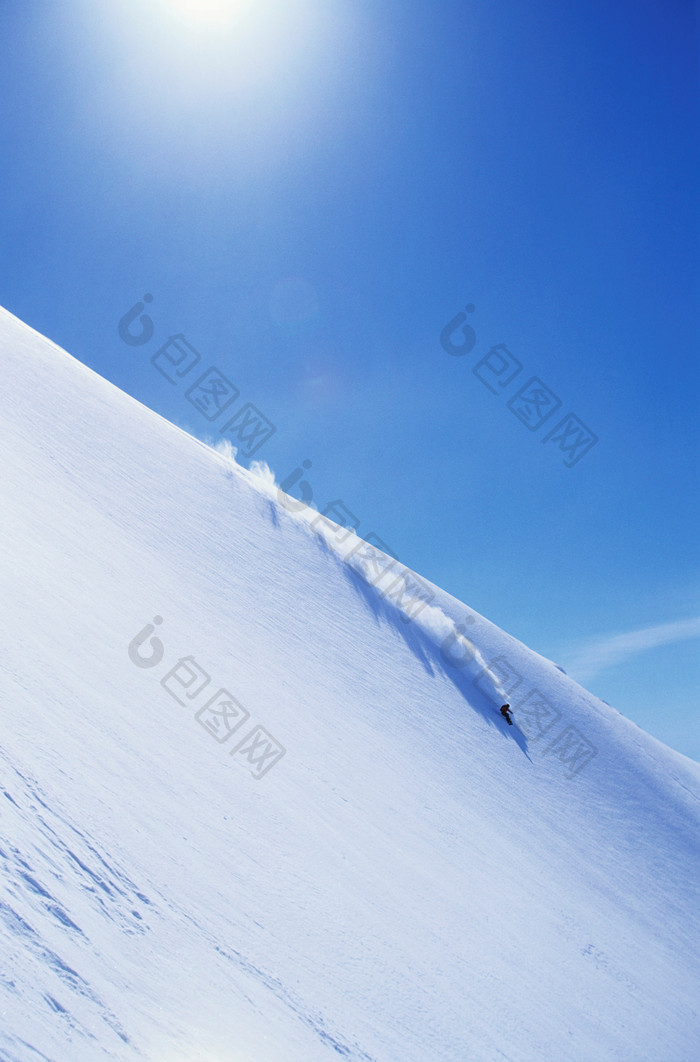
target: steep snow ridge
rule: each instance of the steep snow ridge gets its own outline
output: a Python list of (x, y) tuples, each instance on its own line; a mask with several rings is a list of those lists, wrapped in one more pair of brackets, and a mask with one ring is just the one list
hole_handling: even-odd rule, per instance
[[(252, 486), (280, 505), (313, 531), (343, 561), (362, 576), (363, 580), (376, 590), (378, 596), (396, 609), (404, 622), (415, 622), (441, 650), (444, 663), (459, 670), (473, 663), (483, 684), (500, 706), (507, 698), (508, 694), (499, 676), (488, 665), (472, 640), (465, 636), (466, 624), (459, 625), (440, 608), (430, 604), (439, 590), (375, 546), (360, 539), (354, 530), (340, 525), (313, 507), (285, 494), (275, 480), (274, 475), (265, 463), (254, 462), (248, 477)], [(216, 448), (228, 466), (238, 474), (246, 475), (246, 471), (236, 464), (234, 447), (227, 441)], [(467, 625), (475, 623), (475, 614), (464, 616)], [(464, 610), (458, 601), (458, 609)]]
[[(690, 1062), (697, 1057), (699, 769), (583, 690), (553, 665), (447, 594), (284, 497), (264, 469), (248, 472), (147, 410), (4, 311), (0, 315), (0, 361), (3, 371), (0, 593), (4, 608), (0, 754), (0, 1057), (4, 1062), (150, 1059), (154, 1062), (313, 1062), (341, 1058), (371, 1062), (541, 1061)], [(210, 710), (225, 700), (240, 726), (229, 738)], [(510, 729), (497, 711), (506, 695), (519, 725)], [(255, 740), (284, 753), (256, 764)]]
[[(361, 541), (352, 529), (345, 528), (297, 499), (285, 496), (267, 465), (255, 462), (250, 473), (238, 466), (229, 442), (217, 448), (227, 465), (248, 479), (252, 486), (277, 503), (324, 542), (340, 560), (362, 576), (388, 608), (397, 610), (405, 623), (414, 623), (439, 650), (443, 665), (457, 673), (467, 669), (496, 708), (514, 694), (526, 707), (521, 725), (539, 741), (552, 726), (553, 713), (548, 713), (544, 703), (537, 700), (523, 679), (523, 670), (535, 666), (548, 686), (556, 686), (558, 706), (572, 701), (586, 703), (586, 718), (590, 712), (599, 713), (608, 720), (619, 718), (619, 714), (565, 675), (561, 668), (509, 636), (478, 614), (382, 552), (379, 548)], [(572, 777), (597, 755), (597, 749), (572, 741), (569, 745), (564, 741), (553, 750), (557, 758), (566, 764)], [(489, 664), (476, 644), (488, 645)], [(540, 708), (539, 713), (528, 710), (533, 702)], [(551, 733), (545, 747), (552, 745)], [(624, 721), (636, 730), (635, 724)]]

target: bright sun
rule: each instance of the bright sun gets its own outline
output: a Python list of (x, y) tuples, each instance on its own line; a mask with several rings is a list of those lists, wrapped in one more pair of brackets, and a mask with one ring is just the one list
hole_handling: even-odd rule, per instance
[(234, 20), (248, 4), (248, 0), (166, 0), (165, 6), (175, 15), (181, 19), (191, 24), (198, 24), (214, 27), (223, 26)]

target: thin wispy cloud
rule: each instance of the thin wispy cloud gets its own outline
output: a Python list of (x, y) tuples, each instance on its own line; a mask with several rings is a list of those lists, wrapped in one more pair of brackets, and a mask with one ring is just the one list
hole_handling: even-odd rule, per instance
[(686, 620), (672, 622), (621, 633), (604, 636), (597, 640), (588, 642), (559, 655), (567, 664), (567, 671), (579, 681), (588, 681), (604, 669), (618, 664), (635, 655), (663, 646), (672, 644), (692, 638), (700, 638), (700, 616)]

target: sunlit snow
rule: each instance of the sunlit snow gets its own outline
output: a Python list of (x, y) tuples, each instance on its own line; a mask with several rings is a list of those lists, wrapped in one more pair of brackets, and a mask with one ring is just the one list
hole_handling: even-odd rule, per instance
[[(504, 1062), (691, 1062), (698, 1057), (700, 960), (697, 931), (700, 770), (582, 689), (558, 669), (458, 601), (282, 496), (269, 475), (247, 471), (146, 409), (4, 311), (0, 311), (3, 652), (0, 664), (0, 1058), (5, 1062), (126, 1060), (158, 1062)], [(498, 715), (503, 696), (512, 704), (516, 726)]]

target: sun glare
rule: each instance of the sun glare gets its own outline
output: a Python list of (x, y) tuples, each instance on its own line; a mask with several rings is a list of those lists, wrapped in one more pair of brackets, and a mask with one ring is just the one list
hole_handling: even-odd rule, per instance
[(199, 25), (204, 27), (219, 28), (229, 25), (239, 16), (248, 5), (248, 0), (164, 0), (164, 6), (178, 19), (193, 26)]

